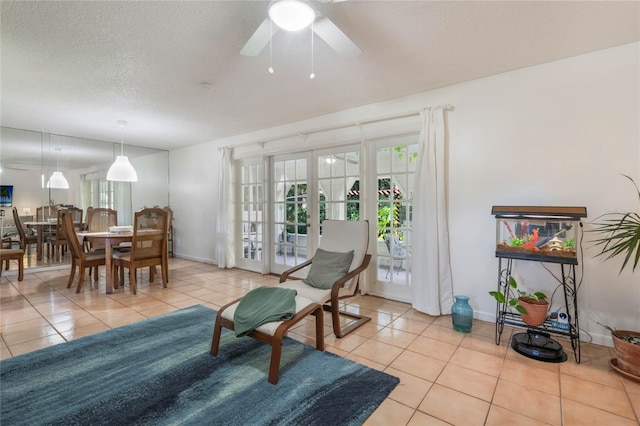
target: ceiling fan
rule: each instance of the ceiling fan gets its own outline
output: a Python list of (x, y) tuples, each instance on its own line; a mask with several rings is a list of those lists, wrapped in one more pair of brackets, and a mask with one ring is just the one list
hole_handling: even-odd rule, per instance
[[(348, 57), (358, 56), (362, 53), (361, 49), (341, 30), (328, 18), (322, 15), (307, 2), (296, 0), (278, 0), (271, 3), (269, 7), (269, 14), (246, 43), (240, 53), (245, 56), (257, 56), (269, 42), (274, 34), (281, 28), (290, 31), (298, 31), (308, 27), (313, 23), (313, 31), (341, 56)], [(296, 21), (299, 17), (302, 21)], [(340, 0), (332, 0), (335, 2)]]

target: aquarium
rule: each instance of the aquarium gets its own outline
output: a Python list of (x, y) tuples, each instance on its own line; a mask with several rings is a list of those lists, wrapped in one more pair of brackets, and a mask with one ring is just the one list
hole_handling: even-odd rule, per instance
[(587, 216), (586, 207), (532, 206), (493, 206), (492, 213), (496, 219), (496, 257), (520, 259), (573, 264), (577, 264), (577, 247), (581, 229), (580, 219)]

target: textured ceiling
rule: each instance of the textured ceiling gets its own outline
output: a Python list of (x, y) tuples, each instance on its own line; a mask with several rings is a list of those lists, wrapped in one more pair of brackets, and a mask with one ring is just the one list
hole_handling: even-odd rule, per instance
[(266, 16), (268, 1), (230, 1), (143, 1), (1, 1), (1, 122), (4, 126), (118, 142), (120, 133), (116, 120), (127, 120), (126, 140), (128, 144), (170, 149), (301, 120), (353, 107), (387, 100), (481, 77), (640, 40), (640, 3), (636, 1), (505, 2), (355, 1), (313, 2), (316, 8), (340, 27), (364, 52), (356, 58), (342, 58), (317, 37), (315, 41), (315, 80), (308, 79), (311, 70), (310, 31), (295, 33), (278, 32), (273, 38), (273, 75), (268, 73), (269, 48), (256, 57), (240, 56), (239, 51)]

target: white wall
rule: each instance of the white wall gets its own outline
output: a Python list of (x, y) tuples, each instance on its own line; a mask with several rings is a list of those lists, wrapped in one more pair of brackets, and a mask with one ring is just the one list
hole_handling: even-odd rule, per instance
[[(13, 196), (12, 205), (18, 208), (18, 213), (21, 214), (24, 208), (30, 208), (33, 215), (36, 215), (36, 206), (48, 205), (48, 200), (43, 192), (41, 181), (41, 172), (38, 170), (17, 170), (4, 168), (0, 176), (0, 185), (13, 185)], [(4, 225), (13, 224), (12, 207), (2, 207), (1, 209), (5, 211), (5, 216)], [(61, 190), (51, 190), (54, 191), (63, 191)]]
[(154, 154), (131, 158), (130, 161), (138, 176), (138, 181), (132, 184), (132, 202), (133, 212), (142, 208), (155, 206), (164, 207), (169, 205), (169, 157), (168, 152), (160, 152)]
[(216, 222), (219, 208), (218, 203), (218, 166), (220, 155), (214, 143), (204, 143), (172, 151), (170, 155), (170, 185), (171, 203), (174, 219), (174, 254), (179, 257), (210, 263), (215, 263)]
[[(606, 212), (639, 208), (632, 187), (620, 174), (630, 175), (640, 183), (640, 69), (639, 62), (640, 44), (636, 43), (443, 88), (378, 104), (374, 104), (288, 125), (203, 144), (171, 152), (171, 199), (176, 211), (177, 255), (214, 262), (214, 243), (218, 179), (216, 147), (228, 144), (251, 143), (281, 135), (412, 111), (433, 105), (450, 104), (455, 108), (447, 113), (449, 140), (449, 199), (452, 267), (455, 293), (469, 295), (477, 318), (492, 320), (495, 304), (487, 293), (496, 287), (498, 260), (494, 257), (495, 239), (495, 219), (490, 215), (492, 205), (566, 205), (587, 206), (589, 216), (585, 222), (585, 230), (590, 228), (589, 221)], [(593, 257), (596, 252), (589, 244), (588, 234), (583, 243), (584, 257), (579, 268), (580, 290), (579, 294), (580, 324), (585, 340), (591, 335), (596, 343), (610, 344), (608, 335), (595, 321), (621, 328), (640, 329), (640, 277), (629, 272), (618, 275), (619, 261), (604, 263)], [(551, 290), (555, 287), (553, 278), (537, 263), (518, 261), (514, 270), (527, 286)], [(554, 273), (559, 273), (558, 265), (549, 265)]]

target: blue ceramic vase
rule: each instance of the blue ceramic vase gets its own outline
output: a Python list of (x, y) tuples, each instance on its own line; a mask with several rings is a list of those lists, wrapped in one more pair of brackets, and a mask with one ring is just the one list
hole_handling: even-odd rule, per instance
[(469, 297), (465, 296), (455, 296), (456, 300), (451, 309), (453, 325), (454, 330), (465, 333), (469, 333), (471, 331), (473, 320), (473, 310), (469, 303)]

